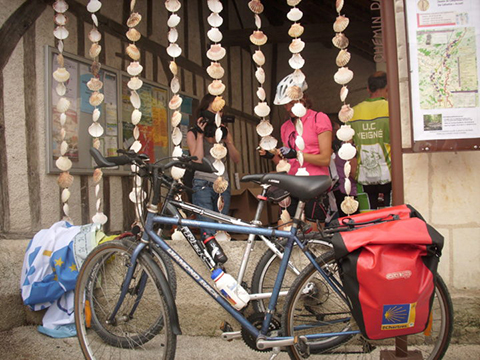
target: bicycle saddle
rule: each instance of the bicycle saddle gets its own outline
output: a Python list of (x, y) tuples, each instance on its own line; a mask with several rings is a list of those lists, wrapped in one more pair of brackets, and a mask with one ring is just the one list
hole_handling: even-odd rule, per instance
[(289, 191), (292, 196), (299, 199), (301, 201), (307, 201), (324, 193), (331, 187), (331, 181), (330, 177), (326, 175), (310, 176), (297, 176), (280, 173), (269, 173), (263, 175), (258, 181), (261, 183), (274, 185), (282, 189)]

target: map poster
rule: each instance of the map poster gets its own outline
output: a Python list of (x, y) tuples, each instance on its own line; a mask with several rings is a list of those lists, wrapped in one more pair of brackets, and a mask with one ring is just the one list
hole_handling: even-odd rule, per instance
[(480, 138), (480, 105), (479, 101), (480, 57), (480, 0), (406, 0), (406, 9), (409, 47), (413, 137), (414, 141), (469, 139)]

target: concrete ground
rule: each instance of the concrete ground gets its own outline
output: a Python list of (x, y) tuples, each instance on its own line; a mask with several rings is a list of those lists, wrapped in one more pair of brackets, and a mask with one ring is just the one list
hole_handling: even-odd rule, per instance
[[(36, 326), (21, 326), (8, 331), (0, 332), (0, 359), (5, 360), (70, 360), (83, 358), (79, 346), (77, 338), (55, 339), (43, 335), (36, 331)], [(182, 335), (178, 337), (176, 359), (181, 360), (202, 360), (211, 359), (234, 360), (270, 359), (271, 352), (261, 353), (252, 350), (241, 340), (235, 340), (231, 342), (226, 342), (217, 337), (193, 336)], [(444, 360), (480, 360), (480, 344), (478, 345), (450, 345)], [(281, 353), (274, 359), (279, 360), (290, 359), (286, 353)], [(321, 359), (328, 360), (328, 355)]]

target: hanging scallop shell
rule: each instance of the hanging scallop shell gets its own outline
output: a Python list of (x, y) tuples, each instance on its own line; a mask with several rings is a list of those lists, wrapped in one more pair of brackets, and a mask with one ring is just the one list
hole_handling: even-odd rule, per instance
[(343, 103), (345, 101), (349, 91), (348, 92), (348, 88), (346, 86), (342, 86), (341, 90), (340, 91), (340, 99)]
[(273, 131), (274, 130), (272, 124), (267, 120), (262, 120), (256, 127), (257, 134), (262, 137), (269, 136)]
[(138, 13), (131, 13), (128, 19), (126, 25), (130, 28), (136, 27), (140, 22), (142, 18), (142, 16)]
[(299, 54), (293, 54), (291, 58), (288, 60), (289, 64), (292, 69), (300, 69), (304, 66), (305, 62), (305, 61), (301, 55)]
[(349, 195), (351, 191), (351, 180), (349, 178), (345, 178), (345, 181), (344, 186), (346, 194)]
[(93, 180), (93, 181), (95, 184), (99, 183), (103, 176), (103, 174), (102, 170), (98, 168), (99, 169), (95, 169), (92, 176)]
[(220, 113), (217, 112), (215, 115), (215, 125), (218, 127), (220, 127), (222, 122), (222, 118)]
[(67, 189), (63, 189), (61, 195), (61, 201), (64, 203), (68, 201), (71, 195), (71, 192)]
[(351, 166), (350, 161), (346, 161), (344, 165), (344, 170), (345, 178), (348, 178), (350, 175), (351, 170)]
[(345, 123), (352, 119), (352, 118), (354, 114), (354, 110), (348, 104), (344, 104), (338, 114), (339, 120)]
[(304, 128), (303, 127), (303, 123), (301, 119), (297, 119), (295, 122), (295, 127), (296, 131), (300, 137), (301, 135), (302, 137)]
[(177, 94), (171, 98), (171, 99), (169, 103), (169, 107), (171, 110), (175, 110), (179, 108), (181, 106), (183, 99)]
[(178, 75), (178, 67), (175, 61), (171, 61), (169, 65), (169, 68), (172, 73), (174, 76)]
[(223, 10), (223, 6), (220, 0), (208, 0), (207, 3), (209, 10), (214, 13), (219, 13)]
[(308, 176), (310, 175), (305, 167), (299, 167), (295, 175), (298, 176)]
[(217, 241), (230, 241), (231, 239), (231, 237), (227, 232), (223, 231), (217, 231), (214, 236)]
[(212, 44), (210, 48), (207, 52), (206, 54), (209, 59), (213, 61), (218, 61), (222, 59), (223, 59), (226, 54), (226, 50), (219, 44)]
[(63, 206), (63, 211), (66, 217), (68, 218), (69, 216), (69, 206), (66, 202)]
[(298, 151), (297, 154), (297, 160), (299, 163), (300, 167), (302, 167), (304, 163), (304, 153), (302, 151)]
[(265, 102), (261, 102), (257, 104), (254, 109), (255, 114), (260, 117), (265, 117), (269, 115), (271, 110), (267, 103)]
[(90, 0), (88, 4), (87, 5), (87, 9), (90, 13), (94, 13), (100, 10), (102, 3), (98, 0)]
[(228, 187), (229, 184), (227, 180), (226, 180), (222, 177), (216, 177), (218, 178), (214, 181), (213, 188), (216, 193), (220, 194), (226, 191)]
[(57, 0), (52, 6), (54, 10), (58, 13), (65, 13), (68, 9), (68, 4), (63, 0)]
[(295, 69), (292, 75), (292, 80), (295, 82), (293, 83), (302, 84), (305, 80), (305, 74), (299, 69)]
[(69, 35), (69, 33), (67, 29), (63, 26), (58, 26), (54, 29), (53, 33), (56, 39), (62, 40), (66, 39)]
[(166, 50), (168, 55), (172, 57), (173, 58), (175, 58), (181, 55), (182, 51), (181, 47), (177, 44), (175, 43), (171, 43), (167, 48)]
[(132, 90), (139, 90), (143, 85), (143, 81), (137, 77), (133, 77), (128, 81), (127, 86), (128, 88)]
[(219, 126), (215, 131), (215, 141), (218, 143), (220, 143), (223, 137), (223, 132), (222, 127)]
[(93, 59), (94, 59), (99, 56), (100, 53), (102, 49), (101, 45), (100, 45), (97, 43), (93, 43), (90, 48), (89, 52), (89, 56)]
[(61, 113), (60, 116), (60, 123), (62, 127), (64, 126), (66, 121), (67, 117), (65, 113)]
[(97, 61), (93, 61), (91, 66), (90, 69), (92, 73), (94, 76), (98, 76), (98, 74), (101, 68), (101, 64)]
[(130, 101), (132, 105), (135, 109), (139, 109), (141, 105), (141, 100), (139, 95), (136, 91), (132, 91), (130, 97)]
[(101, 224), (101, 225), (105, 224), (108, 220), (108, 218), (105, 214), (101, 212), (97, 212), (92, 218), (92, 222), (96, 224)]
[(177, 14), (171, 14), (167, 21), (167, 26), (171, 28), (177, 27), (181, 20), (181, 19)]
[(57, 180), (57, 182), (61, 189), (62, 188), (70, 188), (73, 183), (74, 177), (68, 172), (64, 172), (60, 174)]
[(354, 158), (356, 154), (356, 149), (352, 144), (348, 143), (343, 143), (338, 152), (338, 155), (341, 159), (346, 161)]
[(355, 132), (351, 127), (350, 125), (343, 125), (340, 127), (341, 128), (337, 130), (336, 135), (339, 140), (346, 142), (350, 141), (353, 137), (355, 133)]
[(214, 173), (218, 176), (222, 176), (224, 174), (225, 170), (225, 164), (220, 160), (218, 159), (213, 162), (213, 165), (217, 171), (217, 172)]
[(220, 27), (223, 23), (223, 18), (217, 13), (213, 13), (209, 15), (207, 19), (208, 24), (213, 27)]
[(168, 33), (167, 38), (170, 43), (175, 43), (178, 39), (179, 33), (178, 35), (178, 30), (175, 28), (171, 28)]
[(61, 13), (56, 13), (54, 16), (54, 21), (57, 25), (61, 26), (65, 26), (67, 24), (68, 20), (67, 16)]
[(294, 6), (298, 5), (301, 1), (302, 0), (287, 0), (287, 3), (288, 5), (293, 7)]
[(341, 208), (344, 213), (348, 215), (355, 213), (358, 209), (359, 203), (354, 198), (350, 196), (346, 196), (342, 202), (341, 204)]
[(88, 129), (88, 132), (92, 137), (97, 138), (103, 135), (104, 130), (102, 126), (97, 122), (95, 122), (91, 124)]
[(141, 120), (142, 114), (140, 110), (136, 109), (135, 108), (132, 112), (131, 117), (131, 121), (133, 125), (137, 125)]
[(171, 91), (175, 94), (179, 92), (181, 88), (180, 81), (178, 77), (176, 76), (174, 76), (171, 81), (170, 86)]
[(351, 56), (347, 49), (343, 49), (341, 50), (340, 50), (336, 58), (336, 62), (337, 66), (342, 67), (343, 67), (348, 64), (349, 60), (350, 62)]
[(180, 144), (183, 138), (183, 135), (179, 127), (175, 127), (172, 132), (172, 137), (171, 135), (172, 141), (175, 146)]
[(283, 159), (282, 159), (277, 163), (276, 167), (276, 171), (280, 173), (281, 172), (289, 172), (291, 168), (291, 166), (287, 160)]
[(165, 5), (165, 6), (168, 11), (173, 13), (178, 11), (181, 7), (181, 4), (179, 0), (166, 0)]
[(130, 150), (135, 151), (133, 152), (137, 153), (142, 149), (142, 145), (140, 141), (137, 140), (130, 146)]
[(291, 110), (292, 113), (297, 117), (302, 118), (307, 113), (307, 109), (306, 108), (302, 103), (298, 102), (294, 104)]
[(337, 33), (333, 39), (332, 40), (332, 44), (333, 42), (334, 46), (340, 49), (344, 49), (348, 47), (349, 43), (349, 41), (347, 37), (342, 33)]
[(257, 80), (260, 84), (263, 84), (265, 81), (266, 77), (264, 69), (262, 67), (258, 67), (255, 73), (255, 76)]
[(95, 14), (91, 14), (92, 21), (95, 26), (98, 27), (98, 19), (96, 15)]
[(299, 86), (293, 85), (289, 87), (288, 87), (285, 93), (287, 97), (291, 99), (292, 100), (299, 100), (303, 98), (303, 92)]
[(274, 137), (269, 135), (261, 138), (259, 146), (266, 151), (269, 151), (275, 149), (277, 145), (278, 141), (278, 140), (274, 138)]
[(291, 204), (291, 197), (289, 196), (288, 195), (285, 199), (281, 200), (278, 204), (280, 207), (285, 209), (288, 208)]
[(257, 14), (255, 14), (254, 16), (255, 26), (258, 28), (256, 29), (260, 29), (262, 25), (261, 19), (259, 15)]
[(293, 23), (295, 24), (292, 24), (288, 32), (288, 35), (293, 38), (295, 38), (299, 37), (303, 34), (304, 30), (304, 27), (298, 23)]
[(305, 144), (304, 140), (302, 136), (297, 136), (295, 140), (295, 144), (300, 151), (303, 151), (305, 148)]
[(295, 22), (299, 21), (303, 16), (303, 12), (299, 9), (297, 8), (293, 8), (287, 13), (287, 17), (290, 21)]
[(297, 38), (295, 40), (294, 38), (289, 46), (289, 48), (290, 52), (294, 54), (299, 53), (304, 49), (305, 45), (305, 44), (301, 39)]
[(343, 67), (339, 69), (338, 70), (334, 76), (334, 80), (337, 84), (344, 85), (349, 83), (353, 78), (353, 71), (349, 70), (348, 67)]
[(222, 33), (221, 32), (218, 28), (214, 27), (207, 32), (207, 36), (212, 42), (217, 43), (221, 41), (223, 37)]
[[(63, 52), (64, 48), (63, 40), (59, 40), (57, 46), (57, 48), (61, 54)], [(60, 57), (61, 56), (57, 57), (60, 58)]]
[(266, 93), (264, 88), (263, 87), (259, 87), (257, 90), (256, 94), (259, 99), (259, 100), (264, 101), (265, 101), (266, 97)]
[(129, 40), (133, 42), (135, 42), (139, 41), (141, 37), (141, 33), (137, 30), (135, 28), (131, 28), (127, 31), (126, 35)]
[(334, 31), (338, 33), (343, 32), (347, 27), (349, 23), (349, 19), (346, 17), (342, 15), (341, 15), (336, 18), (336, 20), (333, 26)]
[(210, 84), (208, 86), (208, 92), (212, 95), (217, 96), (222, 94), (225, 90), (225, 85), (223, 84), (221, 80), (215, 80)]
[[(212, 103), (211, 107), (214, 112), (218, 112), (222, 110), (224, 107), (226, 102), (225, 101), (221, 96), (217, 96)], [(219, 126), (218, 123), (217, 126)]]
[(61, 170), (62, 171), (66, 171), (70, 170), (72, 166), (72, 162), (68, 157), (64, 156), (60, 156), (56, 161), (55, 163), (57, 168)]
[[(139, 50), (135, 44), (129, 44), (126, 49), (126, 52), (127, 54), (132, 60), (137, 61), (139, 60), (141, 55)], [(168, 53), (168, 48), (167, 51)]]
[(264, 65), (266, 60), (264, 55), (262, 51), (260, 50), (256, 50), (254, 54), (253, 53), (252, 58), (254, 61), (258, 66), (262, 66)]
[(178, 168), (180, 167), (173, 166), (171, 169), (171, 176), (176, 180), (180, 179), (184, 176), (186, 169)]
[(216, 62), (212, 62), (206, 69), (209, 76), (214, 79), (219, 79), (223, 77), (225, 72), (223, 68), (220, 63)]
[(90, 105), (91, 105), (94, 107), (98, 106), (103, 102), (104, 98), (104, 94), (103, 94), (99, 92), (93, 92), (90, 97), (89, 100)]
[(248, 4), (248, 6), (252, 12), (256, 14), (260, 14), (264, 11), (264, 7), (260, 0), (251, 0)]
[(65, 155), (68, 150), (69, 147), (67, 142), (65, 140), (63, 141), (62, 142), (60, 146), (60, 153), (62, 156)]
[(255, 30), (250, 36), (250, 40), (254, 45), (258, 45), (259, 46), (263, 45), (267, 42), (268, 38), (261, 30)]
[(127, 70), (128, 74), (132, 76), (136, 76), (140, 74), (143, 70), (143, 67), (139, 62), (135, 61), (133, 62), (131, 62), (127, 68)]
[(225, 146), (217, 143), (213, 145), (213, 146), (210, 150), (210, 155), (211, 153), (212, 157), (216, 159), (220, 159), (224, 158), (227, 154), (227, 150)]
[(103, 82), (99, 79), (95, 77), (92, 77), (87, 83), (87, 87), (92, 91), (99, 91), (103, 86)]
[(90, 40), (90, 41), (95, 43), (100, 41), (102, 37), (101, 33), (96, 29), (98, 28), (93, 28), (89, 33), (88, 37)]
[(182, 118), (182, 114), (177, 110), (178, 111), (174, 111), (172, 115), (171, 122), (172, 127), (177, 127), (181, 122)]
[(220, 195), (217, 200), (217, 207), (219, 212), (222, 212), (223, 208), (224, 210), (225, 202), (224, 197), (221, 195)]
[(57, 111), (61, 113), (66, 113), (70, 106), (70, 101), (67, 99), (63, 97), (61, 98), (60, 98), (56, 106)]
[(289, 213), (285, 208), (284, 210), (282, 210), (280, 218), (282, 222), (283, 223), (287, 223), (291, 222), (291, 217)]
[(65, 68), (61, 67), (62, 68), (59, 68), (53, 72), (53, 78), (58, 82), (66, 82), (70, 78), (70, 74)]
[(337, 13), (340, 13), (343, 8), (344, 2), (344, 0), (336, 0), (336, 9)]

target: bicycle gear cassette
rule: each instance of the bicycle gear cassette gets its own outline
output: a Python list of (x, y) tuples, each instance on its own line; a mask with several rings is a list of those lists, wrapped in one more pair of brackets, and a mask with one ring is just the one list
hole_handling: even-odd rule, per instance
[[(252, 349), (259, 352), (264, 352), (271, 351), (273, 350), (269, 348), (262, 350), (258, 349), (256, 346), (256, 340), (246, 329), (242, 328), (241, 332), (244, 342)], [(261, 312), (256, 312), (247, 317), (247, 319), (256, 329), (261, 329), (262, 325), (265, 315), (265, 313)], [(271, 334), (272, 332), (281, 329), (281, 324), (279, 320), (276, 316), (272, 316), (271, 322), (270, 322), (267, 335)]]

